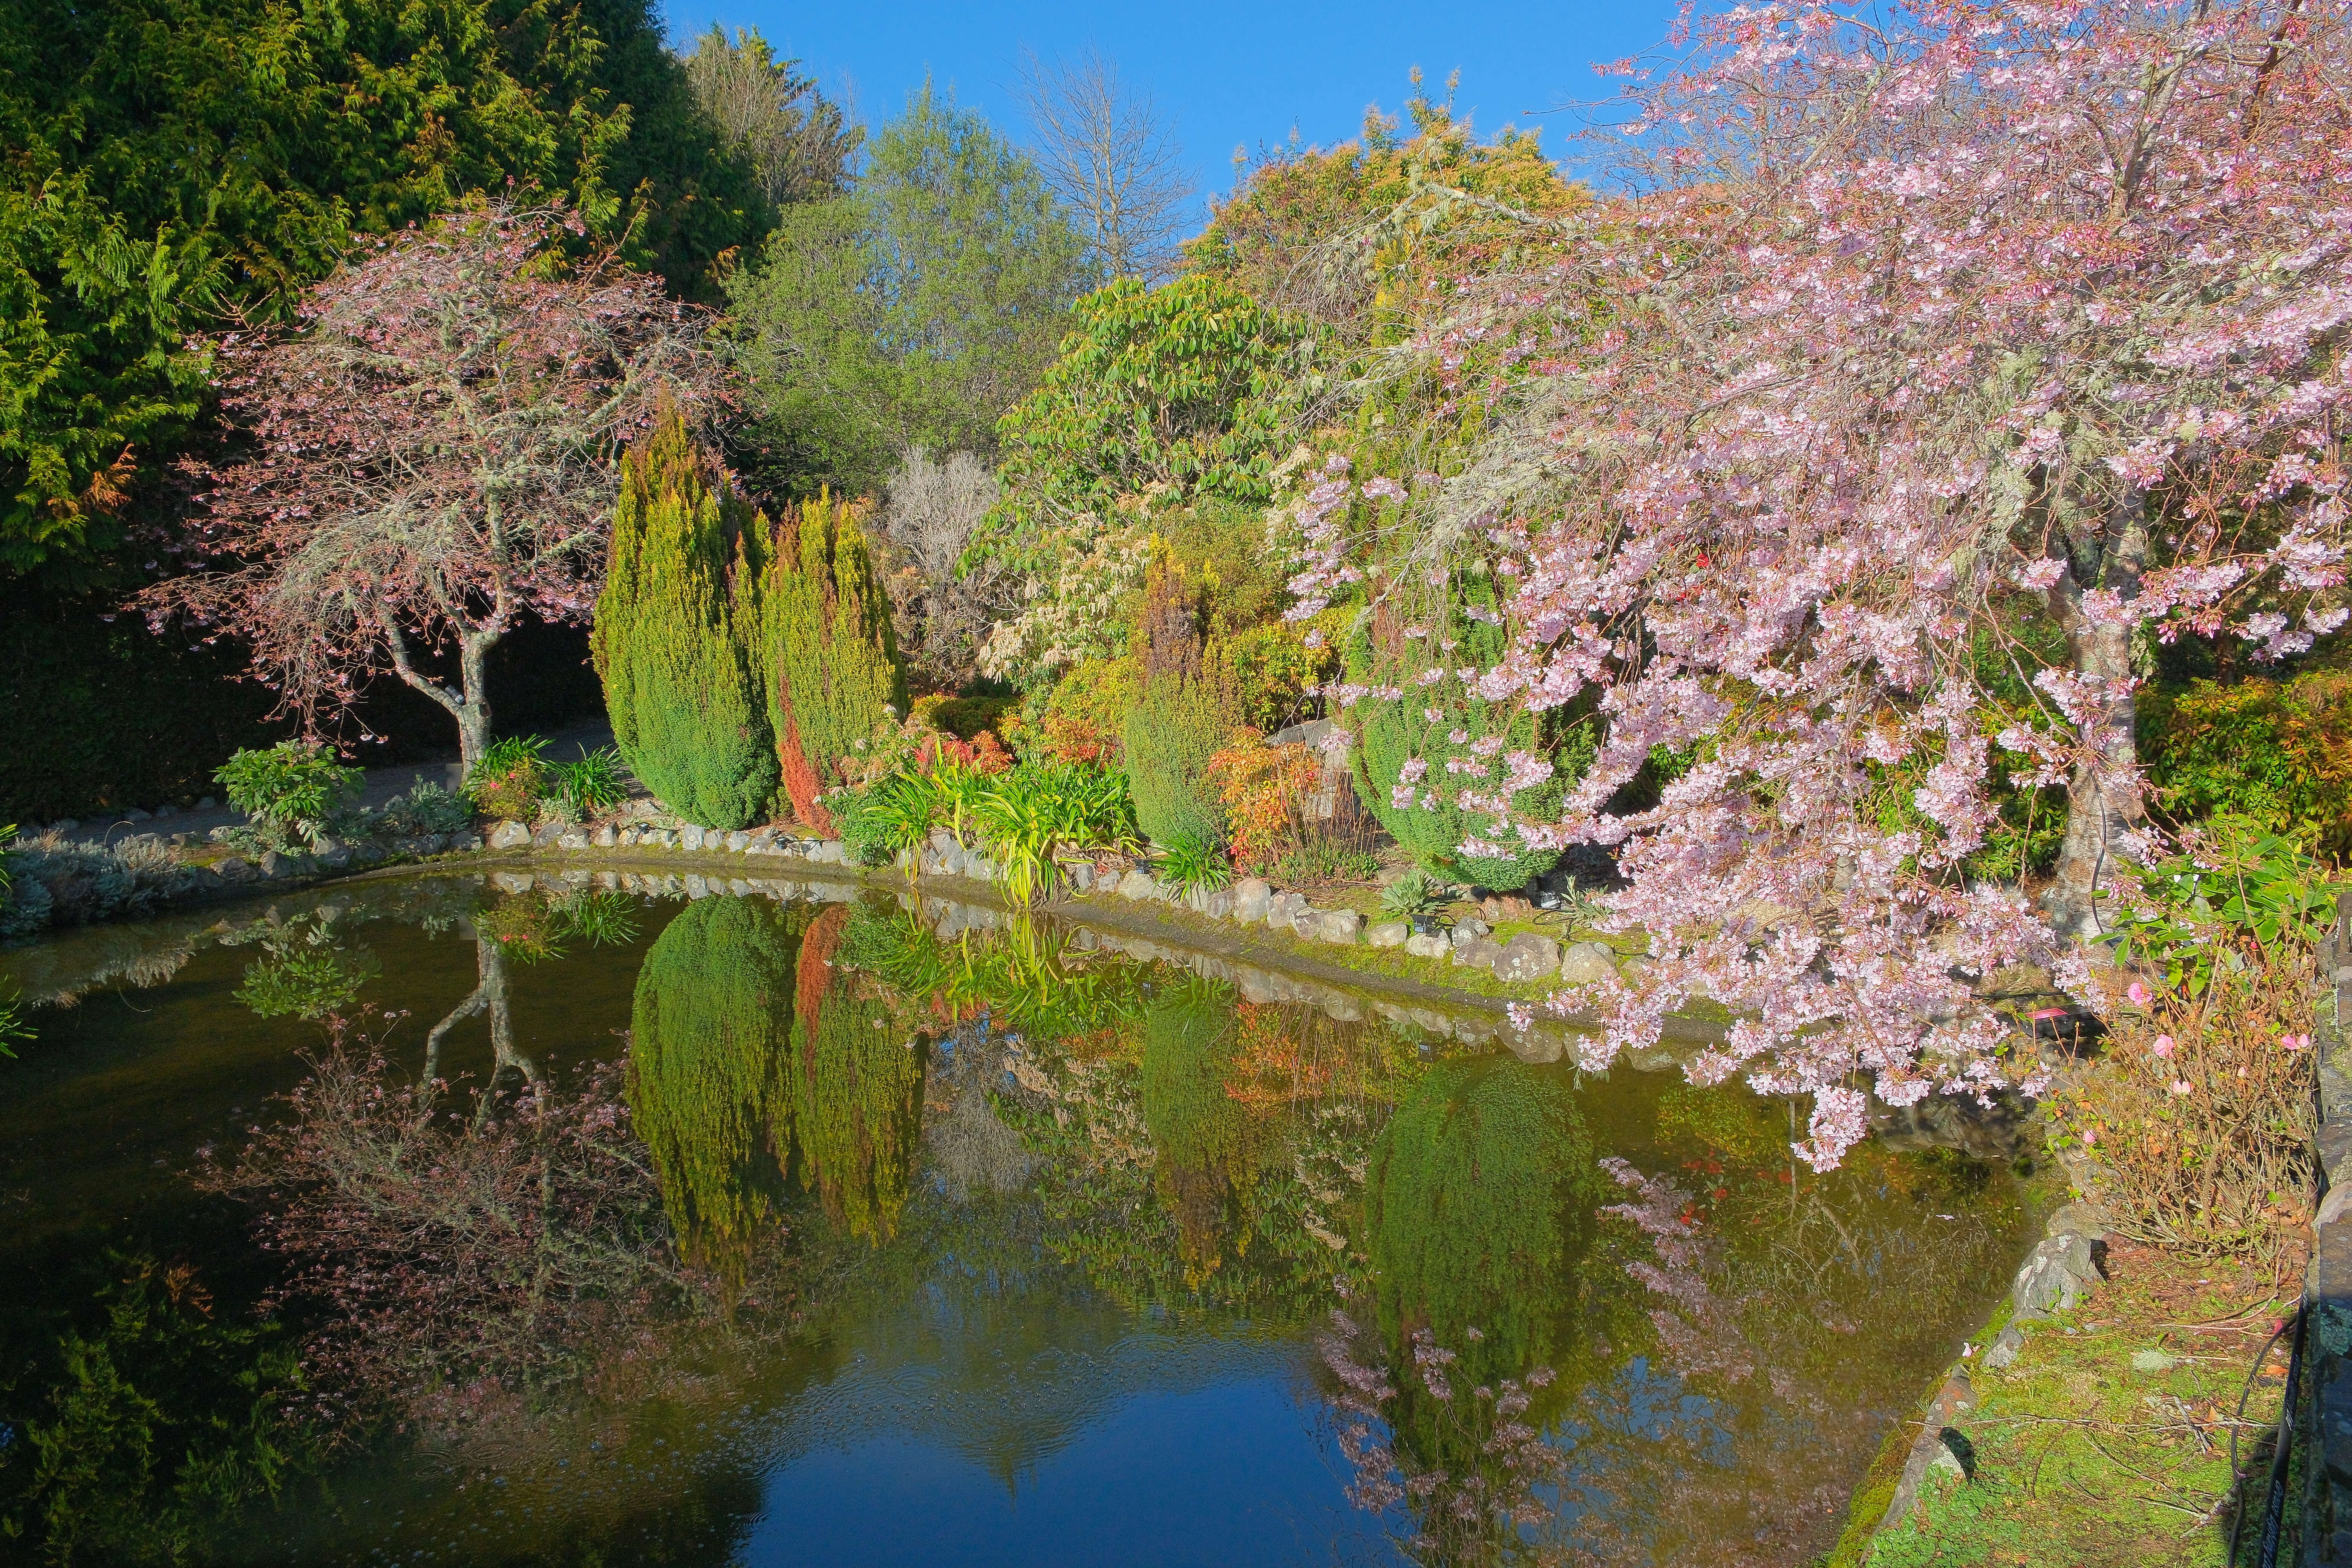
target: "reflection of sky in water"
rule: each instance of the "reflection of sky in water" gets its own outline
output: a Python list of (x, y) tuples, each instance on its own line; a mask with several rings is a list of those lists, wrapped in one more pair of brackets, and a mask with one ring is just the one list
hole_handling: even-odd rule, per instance
[[(1035, 1460), (1012, 1487), (940, 1426), (940, 1410), (923, 1405), (919, 1383), (856, 1366), (788, 1413), (803, 1453), (775, 1467), (764, 1478), (761, 1514), (737, 1560), (746, 1564), (936, 1563), (947, 1542), (957, 1563), (1240, 1564), (1400, 1561), (1372, 1521), (1349, 1507), (1316, 1437), (1315, 1413), (1300, 1400), (1294, 1348), (1228, 1343), (1216, 1350), (1134, 1338), (1111, 1348), (1128, 1373), (1072, 1440)], [(1202, 1384), (1133, 1389), (1131, 1377), (1150, 1384)]]

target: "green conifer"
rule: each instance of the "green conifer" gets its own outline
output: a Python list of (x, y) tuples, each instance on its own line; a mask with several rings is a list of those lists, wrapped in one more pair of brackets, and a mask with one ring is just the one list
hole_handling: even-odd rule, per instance
[(767, 526), (673, 411), (624, 458), (608, 578), (596, 607), (593, 647), (617, 742), (632, 770), (667, 807), (703, 827), (740, 828), (762, 820), (777, 786), (777, 761), (754, 654), (761, 626), (759, 594), (765, 563)]
[(842, 781), (836, 767), (887, 719), (904, 715), (908, 700), (904, 672), (883, 591), (855, 508), (827, 496), (803, 502), (779, 531), (763, 584), (764, 626), (762, 668), (767, 695), (766, 718), (776, 743), (782, 784), (799, 820), (822, 832), (833, 832), (832, 817), (818, 796)]

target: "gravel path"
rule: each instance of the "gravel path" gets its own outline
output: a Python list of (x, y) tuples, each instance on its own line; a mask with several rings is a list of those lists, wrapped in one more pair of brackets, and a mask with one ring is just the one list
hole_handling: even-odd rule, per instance
[[(108, 820), (90, 819), (78, 822), (66, 837), (85, 842), (102, 842), (138, 832), (208, 834), (211, 829), (244, 822), (244, 815), (224, 805), (205, 809), (163, 809), (155, 813), (133, 812)], [(409, 792), (419, 781), (430, 781), (454, 792), (462, 781), (460, 763), (454, 752), (445, 758), (366, 770), (359, 804), (373, 809)], [(614, 743), (610, 725), (601, 721), (555, 731), (547, 753), (552, 761), (570, 761), (587, 751)], [(24, 837), (35, 837), (40, 829), (26, 824)]]

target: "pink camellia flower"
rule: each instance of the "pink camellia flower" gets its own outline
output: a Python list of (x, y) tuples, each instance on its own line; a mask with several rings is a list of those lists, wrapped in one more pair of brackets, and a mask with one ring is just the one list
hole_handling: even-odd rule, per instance
[(2150, 1049), (2157, 1057), (2168, 1058), (2172, 1057), (2176, 1048), (2176, 1043), (2173, 1037), (2168, 1035), (2158, 1035), (2151, 1045)]
[(2184, 1079), (2175, 1079), (2169, 1087), (2171, 1094), (2177, 1097), (2185, 1097), (2192, 1091), (2192, 1087), (2189, 1081)]
[(2312, 1042), (2308, 1034), (2285, 1036), (2282, 1041), (2282, 1048), (2292, 1051), (2307, 1049)]
[(2142, 982), (2135, 981), (2128, 987), (2126, 994), (2130, 1003), (2137, 1007), (2146, 1007), (2151, 999), (2151, 994), (2147, 986)]

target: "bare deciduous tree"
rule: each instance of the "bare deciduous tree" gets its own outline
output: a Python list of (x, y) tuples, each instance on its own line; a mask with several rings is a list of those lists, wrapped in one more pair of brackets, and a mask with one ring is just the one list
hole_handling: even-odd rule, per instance
[(1091, 48), (1071, 62), (1045, 62), (1030, 52), (1014, 91), (1026, 111), (1037, 141), (1038, 160), (1049, 184), (1092, 237), (1096, 256), (1109, 277), (1157, 277), (1171, 263), (1186, 203), (1196, 189), (1171, 130), (1150, 95), (1131, 90), (1122, 83), (1115, 63)]
[(911, 449), (888, 481), (880, 530), (888, 554), (886, 582), (912, 671), (919, 683), (952, 691), (974, 674), (977, 648), (996, 616), (1013, 596), (1003, 568), (984, 565), (960, 578), (956, 570), (973, 529), (998, 499), (998, 482), (984, 462), (971, 452), (956, 451), (937, 461), (919, 447)]
[(684, 64), (697, 100), (730, 145), (742, 147), (752, 160), (768, 199), (777, 205), (841, 195), (848, 185), (851, 162), (863, 141), (863, 131), (847, 123), (843, 108), (822, 96), (814, 79), (797, 70), (798, 60), (775, 58), (771, 47), (756, 29), (738, 29), (732, 40), (716, 25), (698, 37)]

